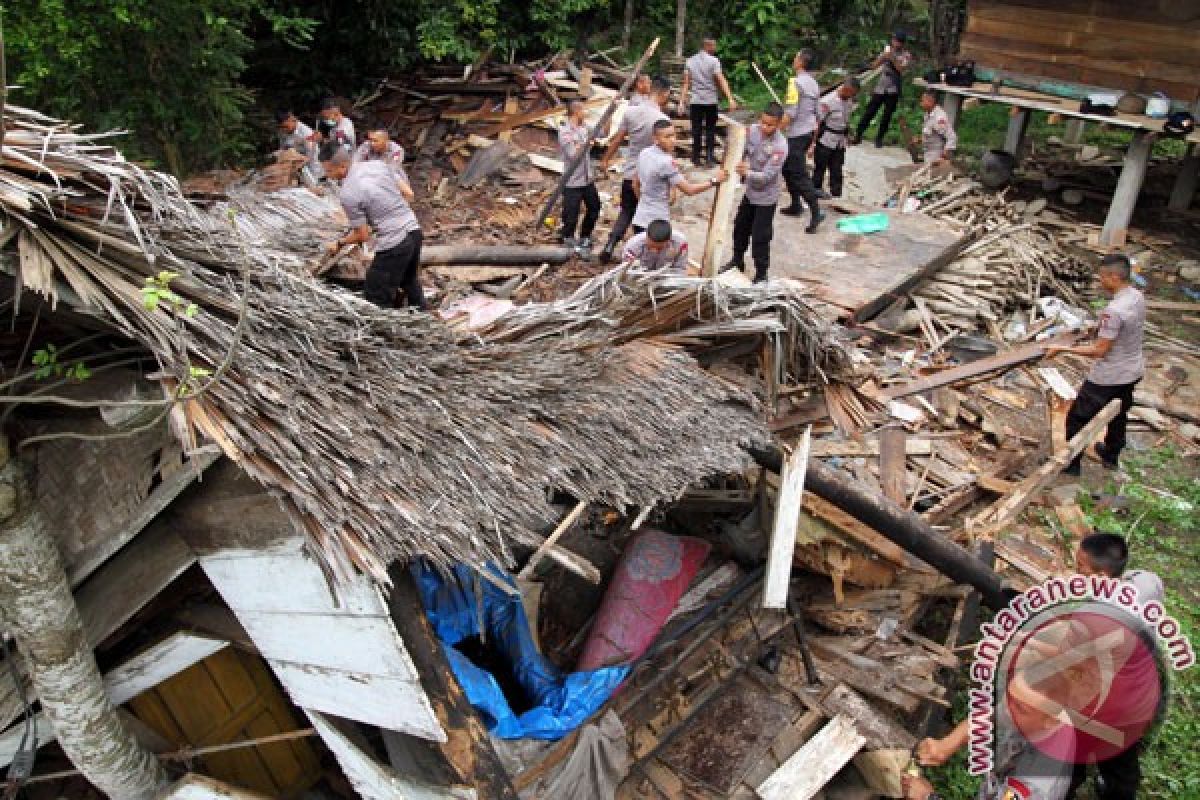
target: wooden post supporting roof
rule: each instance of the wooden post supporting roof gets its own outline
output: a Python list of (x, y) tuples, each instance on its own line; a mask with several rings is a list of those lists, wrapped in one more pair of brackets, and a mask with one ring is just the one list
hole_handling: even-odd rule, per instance
[(1146, 131), (1136, 131), (1133, 136), (1125, 157), (1122, 169), (1100, 237), (1100, 244), (1106, 246), (1121, 246), (1124, 241), (1145, 176), (1152, 147), (1152, 140)]
[(1021, 108), (1010, 116), (1003, 149), (1020, 159), (1021, 151), (1030, 118), (1030, 110)]

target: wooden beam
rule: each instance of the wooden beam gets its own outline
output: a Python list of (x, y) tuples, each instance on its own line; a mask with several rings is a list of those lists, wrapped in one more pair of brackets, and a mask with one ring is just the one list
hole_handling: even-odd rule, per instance
[(308, 709), (304, 709), (315, 729), (335, 757), (343, 772), (359, 796), (365, 800), (393, 800), (398, 797), (407, 800), (476, 800), (479, 796), (475, 789), (463, 787), (443, 787), (430, 785), (399, 774), (376, 760), (365, 752), (331, 721), (318, 712)]
[(86, 637), (91, 647), (96, 647), (132, 617), (197, 560), (196, 556), (168, 522), (160, 520), (109, 561), (75, 592)]
[(949, 120), (951, 128), (956, 128), (961, 111), (963, 99), (961, 95), (944, 93), (941, 100), (941, 104)]
[(524, 567), (517, 576), (517, 581), (528, 581), (540, 560), (555, 546), (557, 542), (574, 524), (586, 509), (588, 504), (587, 500), (580, 500), (576, 505), (563, 519), (553, 532), (543, 541), (531, 556)]
[(865, 739), (856, 729), (849, 717), (839, 715), (832, 720), (791, 757), (756, 790), (763, 800), (811, 800), (863, 747)]
[[(881, 443), (879, 439), (863, 440), (843, 439), (845, 440), (817, 440), (812, 443), (810, 457), (817, 458), (839, 457), (846, 458), (865, 458), (881, 456)], [(933, 451), (933, 443), (930, 439), (907, 436), (904, 443), (905, 454), (911, 456), (930, 456)]]
[(442, 648), (428, 620), (411, 574), (403, 566), (395, 565), (388, 571), (394, 587), (388, 602), (390, 613), (420, 676), (420, 682), (430, 701), (447, 736), (447, 741), (438, 745), (454, 772), (456, 783), (474, 788), (480, 796), (489, 800), (517, 800), (517, 794), (509, 775), (492, 745), (486, 728), (455, 678)]
[(1119, 399), (1114, 399), (1095, 417), (1090, 421), (1070, 440), (1066, 449), (1054, 455), (1049, 461), (1023, 481), (1013, 493), (1001, 499), (968, 522), (967, 530), (980, 535), (985, 535), (997, 531), (1014, 520), (1030, 501), (1035, 493), (1042, 489), (1095, 439), (1099, 434), (1120, 411), (1121, 403)]
[(236, 787), (196, 773), (189, 773), (167, 788), (155, 800), (268, 800), (268, 796)]
[(869, 321), (899, 300), (906, 300), (909, 293), (916, 287), (959, 258), (962, 254), (979, 236), (980, 232), (972, 232), (965, 235), (950, 245), (904, 280), (879, 296), (855, 310), (850, 316), (850, 322), (859, 324)]
[(746, 127), (731, 118), (725, 117), (726, 134), (723, 166), (728, 175), (727, 180), (718, 187), (714, 198), (706, 236), (702, 259), (702, 274), (706, 277), (715, 277), (719, 268), (719, 262), (725, 249), (731, 243), (733, 220), (740, 182), (735, 171), (744, 154), (746, 137)]
[(896, 565), (907, 569), (912, 566), (907, 555), (903, 549), (870, 527), (826, 500), (810, 492), (805, 492), (803, 506), (805, 511), (829, 524), (854, 541), (869, 548), (877, 554)]
[(879, 393), (884, 400), (894, 400), (985, 375), (1000, 370), (1008, 369), (1017, 365), (1042, 358), (1045, 354), (1045, 349), (1048, 342), (1034, 342), (1002, 351), (992, 356), (935, 373), (908, 383), (886, 388)]
[(786, 609), (799, 518), (804, 492), (804, 485), (811, 441), (811, 425), (805, 431), (799, 443), (783, 467), (780, 489), (776, 503), (774, 523), (768, 554), (762, 604), (764, 608)]
[(1190, 208), (1195, 195), (1200, 169), (1200, 144), (1190, 144), (1187, 152), (1181, 163), (1168, 204), (1169, 209), (1175, 211), (1185, 211)]
[(1016, 157), (1019, 164), (1023, 144), (1031, 115), (1027, 109), (1021, 109), (1010, 115), (1006, 133), (1003, 149)]
[(1153, 137), (1142, 131), (1134, 133), (1127, 151), (1115, 191), (1100, 236), (1100, 245), (1118, 247), (1123, 245), (1143, 183), (1153, 145)]
[(906, 504), (907, 500), (905, 477), (906, 452), (905, 448), (906, 434), (905, 429), (897, 425), (889, 425), (881, 431), (880, 472), (881, 485), (884, 495), (897, 504)]
[(1082, 140), (1087, 124), (1086, 120), (1075, 118), (1071, 118), (1066, 120), (1065, 130), (1063, 140), (1064, 144), (1080, 144)]

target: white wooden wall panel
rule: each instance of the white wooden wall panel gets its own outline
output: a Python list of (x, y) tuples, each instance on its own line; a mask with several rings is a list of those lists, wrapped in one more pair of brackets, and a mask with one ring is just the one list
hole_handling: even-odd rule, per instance
[(358, 673), (272, 661), (271, 666), (296, 705), (440, 742), (446, 741), (445, 733), (433, 713), (427, 698), (419, 684), (385, 676), (368, 676)]

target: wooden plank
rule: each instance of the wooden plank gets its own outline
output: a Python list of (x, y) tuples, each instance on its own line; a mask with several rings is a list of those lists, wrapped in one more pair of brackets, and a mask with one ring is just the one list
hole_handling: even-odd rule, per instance
[(423, 783), (401, 775), (377, 761), (362, 750), (319, 712), (309, 709), (305, 710), (315, 729), (334, 755), (342, 770), (359, 796), (365, 800), (477, 800), (477, 791), (462, 787), (440, 787)]
[(1069, 441), (1067, 449), (1058, 452), (1049, 461), (1023, 481), (1017, 490), (974, 517), (968, 524), (968, 530), (984, 534), (996, 531), (1008, 524), (1025, 508), (1035, 493), (1043, 488), (1095, 439), (1120, 410), (1121, 402), (1115, 398), (1095, 418), (1090, 421)]
[(269, 800), (269, 796), (230, 785), (212, 778), (194, 773), (188, 773), (156, 796), (156, 800)]
[(1036, 342), (1022, 345), (998, 353), (992, 356), (935, 373), (908, 383), (885, 388), (879, 393), (884, 400), (892, 400), (950, 385), (1041, 358), (1045, 355), (1045, 349), (1049, 342)]
[(906, 505), (907, 500), (905, 483), (906, 471), (906, 431), (901, 427), (894, 424), (883, 428), (880, 438), (881, 443), (880, 460), (880, 478), (883, 494), (897, 504)]
[(567, 531), (571, 528), (587, 508), (588, 502), (582, 499), (575, 506), (563, 519), (555, 529), (538, 547), (530, 557), (525, 566), (517, 576), (517, 581), (528, 581), (538, 563)]
[(1194, 302), (1171, 301), (1154, 299), (1147, 299), (1146, 304), (1148, 308), (1158, 310), (1163, 310), (1189, 312), (1200, 312), (1200, 303)]
[[(873, 439), (864, 441), (847, 439), (845, 440), (817, 440), (812, 443), (810, 457), (817, 458), (839, 457), (843, 458), (878, 457), (881, 451), (880, 439)], [(931, 439), (906, 436), (904, 444), (905, 454), (911, 456), (929, 456), (934, 451)]]
[(1078, 30), (1046, 27), (1025, 22), (1017, 23), (973, 14), (968, 17), (966, 33), (968, 40), (975, 41), (977, 37), (1005, 40), (1017, 43), (1035, 44), (1053, 48), (1059, 52), (1068, 51), (1121, 61), (1156, 58), (1178, 64), (1200, 64), (1200, 53), (1196, 47), (1173, 46), (1159, 37), (1153, 42), (1121, 37), (1098, 37), (1081, 34)]
[(803, 501), (803, 507), (805, 511), (835, 527), (839, 531), (858, 543), (867, 547), (895, 565), (906, 568), (911, 566), (907, 553), (900, 547), (858, 519), (824, 499), (810, 492), (806, 492)]
[[(350, 615), (386, 615), (386, 607), (381, 595), (371, 580), (361, 575), (347, 582), (330, 585), (321, 569), (311, 557), (302, 552), (258, 555), (237, 554), (230, 557), (215, 556), (204, 558), (202, 567), (217, 588), (227, 587), (236, 595), (237, 611), (309, 613), (344, 613)], [(286, 593), (278, 590), (284, 585), (290, 587)]]
[(87, 639), (92, 647), (96, 647), (154, 598), (195, 561), (195, 555), (168, 523), (157, 521), (85, 582), (75, 593)]
[(832, 720), (779, 768), (769, 779), (757, 788), (758, 795), (764, 800), (811, 800), (829, 781), (864, 746), (865, 738), (858, 733), (849, 717), (839, 715)]
[(1116, 4), (1108, 9), (1111, 16), (1092, 13), (1088, 10), (1064, 11), (1059, 1), (1051, 5), (1043, 3), (1022, 3), (1009, 0), (971, 0), (968, 17), (1031, 25), (1074, 32), (1078, 36), (1090, 36), (1102, 39), (1111, 37), (1113, 30), (1120, 30), (1122, 38), (1141, 40), (1152, 44), (1158, 42), (1179, 47), (1194, 46), (1199, 31), (1195, 24), (1160, 24), (1146, 21), (1147, 4), (1127, 4), (1127, 12), (1119, 14), (1122, 21), (1118, 24), (1113, 21), (1119, 11)]
[(838, 684), (820, 700), (821, 709), (830, 717), (845, 716), (852, 720), (857, 731), (863, 735), (868, 749), (875, 750), (887, 747), (901, 747), (910, 750), (917, 742), (917, 738), (909, 730), (890, 714), (884, 712), (845, 684)]
[(763, 608), (786, 609), (799, 518), (804, 492), (804, 485), (811, 441), (811, 425), (805, 431), (799, 443), (784, 465), (768, 555), (762, 602)]
[(707, 231), (701, 264), (702, 274), (706, 277), (715, 277), (720, 266), (719, 262), (732, 240), (732, 229), (740, 182), (735, 170), (742, 160), (745, 148), (746, 132), (745, 126), (729, 118), (724, 118), (727, 128), (723, 163), (723, 167), (728, 175), (726, 181), (717, 187)]
[(1154, 137), (1138, 131), (1133, 137), (1124, 159), (1122, 168), (1100, 236), (1100, 245), (1105, 246), (1123, 246), (1136, 204), (1141, 191), (1153, 145)]
[(868, 752), (861, 752), (853, 758), (853, 762), (863, 778), (867, 788), (885, 797), (894, 798), (904, 798), (902, 779), (912, 754), (911, 749), (890, 748)]
[(80, 584), (106, 561), (135, 537), (205, 470), (220, 458), (220, 454), (200, 453), (170, 474), (159, 486), (154, 489), (138, 509), (137, 513), (122, 530), (108, 537), (90, 549), (79, 554), (66, 567), (67, 574), (73, 588)]
[[(113, 706), (120, 705), (181, 672), (228, 645), (226, 641), (183, 632), (179, 632), (146, 649), (103, 676), (106, 692)], [(0, 766), (7, 766), (12, 760), (24, 734), (24, 723), (20, 722), (0, 734)], [(38, 747), (51, 742), (56, 738), (52, 722), (40, 711), (37, 716)]]
[(440, 726), (435, 729), (429, 720), (437, 720), (419, 683), (392, 676), (365, 675), (360, 673), (282, 662), (268, 661), (294, 703), (298, 706), (437, 741), (443, 740), (445, 735)]
[(877, 296), (869, 302), (859, 307), (851, 316), (851, 321), (860, 324), (869, 321), (889, 307), (896, 301), (904, 298), (917, 286), (960, 257), (963, 251), (978, 238), (978, 232), (971, 232), (959, 238), (900, 282), (894, 285), (886, 292)]
[(409, 681), (416, 681), (415, 669), (396, 642), (397, 633), (387, 617), (333, 614), (243, 611), (235, 607), (234, 611), (263, 656), (269, 659), (370, 675), (389, 676)]
[[(976, 34), (972, 34), (968, 40), (973, 48), (1005, 53), (1010, 57), (1026, 61), (1041, 61), (1047, 63), (1124, 75), (1133, 80), (1138, 80), (1153, 76), (1156, 70), (1161, 70), (1163, 81), (1185, 83), (1193, 76), (1200, 75), (1200, 66), (1184, 61), (1175, 62), (1164, 60), (1171, 48), (1167, 47), (1165, 52), (1156, 52), (1151, 44), (1141, 43), (1139, 48), (1130, 48), (1126, 42), (1127, 57), (1120, 57), (1115, 54), (1092, 54), (1026, 40)], [(1193, 55), (1188, 58), (1194, 63), (1197, 56)]]

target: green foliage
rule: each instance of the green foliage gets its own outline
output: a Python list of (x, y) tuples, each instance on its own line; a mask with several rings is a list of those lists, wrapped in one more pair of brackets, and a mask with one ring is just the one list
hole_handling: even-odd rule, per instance
[(79, 0), (12, 0), (4, 5), (10, 81), (24, 87), (13, 100), (99, 129), (122, 128), (132, 131), (132, 140), (121, 145), (128, 153), (180, 174), (239, 161), (251, 151), (244, 115), (254, 96), (238, 82), (254, 43), (243, 30), (265, 10), (275, 35), (294, 46), (308, 43), (316, 23), (269, 8), (266, 0)]
[(188, 303), (170, 287), (171, 282), (178, 277), (177, 273), (166, 271), (160, 271), (157, 275), (146, 278), (145, 283), (141, 290), (143, 304), (147, 311), (156, 311), (160, 305), (166, 305), (169, 310), (174, 313), (182, 313), (185, 317), (192, 318), (198, 311), (198, 306), (194, 303)]
[(50, 377), (63, 378), (81, 382), (91, 377), (91, 372), (82, 361), (77, 361), (70, 364), (64, 364), (59, 361), (59, 351), (54, 344), (48, 343), (46, 347), (35, 351), (32, 356), (32, 362), (35, 367), (34, 376), (35, 380), (43, 380)]

